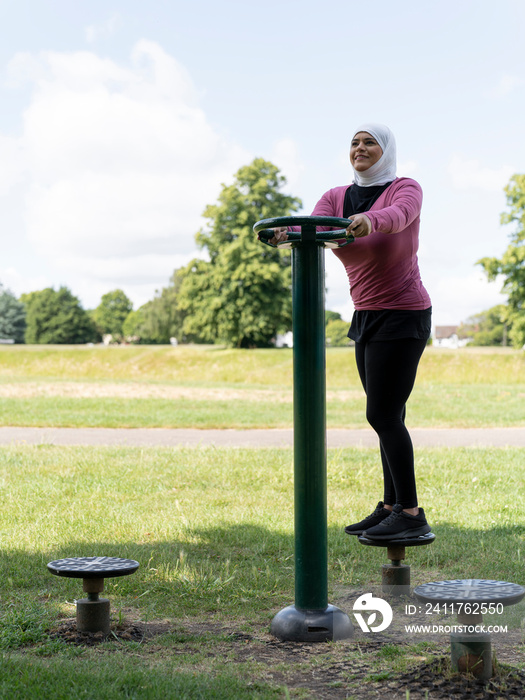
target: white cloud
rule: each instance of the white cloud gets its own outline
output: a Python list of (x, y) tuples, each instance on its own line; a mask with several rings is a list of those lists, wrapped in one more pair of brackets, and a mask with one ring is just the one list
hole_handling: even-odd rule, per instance
[(113, 13), (106, 21), (99, 24), (88, 25), (85, 29), (85, 35), (87, 43), (94, 43), (101, 39), (106, 39), (112, 36), (115, 32), (120, 20), (118, 13)]
[[(26, 233), (34, 250), (43, 258), (70, 275), (113, 283), (164, 285), (174, 268), (195, 254), (194, 235), (202, 225), (201, 213), (206, 205), (215, 202), (222, 182), (230, 181), (235, 171), (252, 158), (236, 144), (228, 141), (211, 126), (199, 104), (197, 92), (186, 70), (157, 44), (142, 40), (134, 46), (129, 65), (121, 66), (92, 52), (19, 54), (9, 64), (10, 85), (28, 81), (32, 95), (23, 120), (23, 133), (16, 139), (0, 135), (0, 156), (5, 156), (0, 171), (0, 194), (24, 177)], [(7, 242), (7, 232), (0, 232), (0, 241)]]
[(342, 318), (349, 321), (352, 316), (354, 308), (351, 299), (348, 278), (344, 267), (341, 262), (334, 254), (331, 250), (325, 250), (326, 289), (326, 308), (340, 313)]
[(71, 264), (75, 264), (75, 269), (84, 277), (93, 278), (106, 284), (116, 280), (121, 284), (143, 284), (158, 285), (160, 280), (165, 285), (174, 270), (187, 264), (194, 256), (193, 251), (189, 254), (145, 254), (130, 258), (126, 258), (119, 255), (108, 256), (104, 259), (98, 259), (91, 256), (87, 256), (81, 259), (70, 257), (66, 255), (59, 258), (59, 262), (65, 270)]
[(23, 275), (14, 267), (0, 268), (0, 283), (18, 297), (22, 294), (32, 290), (43, 289), (49, 287), (53, 287), (53, 283), (47, 276), (42, 274), (38, 275)]
[(8, 194), (14, 185), (18, 184), (22, 180), (25, 167), (24, 162), (23, 146), (20, 139), (0, 134), (0, 196)]
[[(432, 298), (433, 325), (457, 325), (472, 316), (499, 304), (506, 304), (506, 296), (500, 292), (504, 279), (498, 279), (490, 284), (481, 270), (459, 274), (442, 275), (441, 271), (430, 270), (424, 277), (424, 283)], [(330, 251), (326, 251), (325, 263), (327, 292), (326, 297), (326, 308), (339, 312), (346, 321), (351, 319), (354, 308), (350, 298), (347, 276), (339, 260)]]
[(105, 259), (89, 257), (71, 259), (65, 256), (58, 259), (57, 264), (63, 269), (67, 269), (70, 263), (75, 265), (76, 280), (73, 286), (69, 285), (72, 289), (73, 293), (81, 299), (85, 308), (95, 308), (100, 302), (101, 296), (111, 290), (117, 288), (122, 288), (132, 301), (136, 309), (154, 297), (156, 291), (168, 285), (171, 276), (174, 270), (185, 265), (194, 257), (199, 257), (198, 252), (186, 255), (141, 255), (134, 258), (123, 258), (119, 256), (108, 257)]
[(287, 190), (292, 191), (296, 188), (300, 180), (302, 174), (305, 172), (306, 168), (300, 157), (298, 145), (295, 141), (289, 138), (285, 138), (276, 142), (271, 149), (270, 161), (277, 165), (287, 180)]
[(500, 99), (505, 97), (524, 84), (525, 81), (516, 75), (503, 74), (500, 78), (496, 86), (487, 92), (487, 97), (494, 99)]
[(453, 186), (460, 190), (475, 189), (490, 192), (501, 192), (511, 177), (517, 171), (514, 167), (507, 165), (502, 166), (498, 168), (490, 168), (482, 164), (479, 160), (473, 159), (466, 159), (461, 156), (454, 154), (451, 159), (448, 168)]
[(417, 162), (413, 160), (408, 161), (398, 162), (397, 173), (397, 177), (414, 177), (417, 173), (419, 169), (419, 166)]
[(500, 304), (506, 304), (506, 296), (501, 293), (502, 279), (498, 279), (494, 282), (488, 282), (486, 278), (482, 272), (473, 272), (463, 276), (456, 276), (452, 275), (435, 281), (430, 285), (433, 305), (433, 313), (435, 321), (438, 325), (457, 324), (466, 320), (472, 316)]

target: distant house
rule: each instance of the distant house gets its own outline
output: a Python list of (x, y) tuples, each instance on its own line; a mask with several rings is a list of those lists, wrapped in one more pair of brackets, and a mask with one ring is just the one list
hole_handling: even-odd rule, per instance
[(457, 348), (466, 346), (469, 342), (469, 338), (458, 338), (458, 326), (435, 326), (432, 343), (434, 347)]
[(293, 346), (293, 335), (291, 331), (286, 332), (288, 333), (282, 334), (278, 334), (274, 341), (276, 348), (287, 348), (285, 347), (292, 348)]

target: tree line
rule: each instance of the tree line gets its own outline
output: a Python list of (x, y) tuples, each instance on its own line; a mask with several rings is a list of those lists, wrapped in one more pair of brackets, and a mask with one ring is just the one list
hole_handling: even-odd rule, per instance
[[(32, 344), (78, 344), (99, 342), (107, 335), (117, 342), (164, 344), (174, 338), (183, 343), (219, 343), (241, 348), (271, 346), (277, 335), (291, 330), (291, 276), (289, 252), (261, 245), (254, 236), (252, 228), (257, 220), (293, 214), (302, 207), (301, 200), (282, 191), (287, 181), (274, 164), (258, 157), (250, 164), (239, 169), (231, 185), (223, 185), (216, 204), (207, 206), (203, 214), (206, 224), (195, 236), (197, 245), (205, 255), (174, 271), (167, 286), (156, 292), (154, 298), (136, 310), (124, 292), (118, 288), (102, 296), (100, 304), (94, 310), (84, 310), (78, 298), (66, 287), (50, 288), (25, 294), (18, 298), (0, 284), (0, 338)], [(525, 175), (514, 175), (505, 189), (508, 209), (501, 217), (502, 225), (515, 224), (508, 247), (501, 258), (484, 258), (478, 261), (490, 280), (503, 277), (503, 290), (508, 296), (508, 303), (480, 313), (461, 324), (459, 333), (472, 339), (472, 344), (491, 345), (510, 343), (516, 347), (525, 346)], [(347, 345), (346, 333), (348, 326), (337, 313), (327, 311), (327, 342), (333, 345)]]

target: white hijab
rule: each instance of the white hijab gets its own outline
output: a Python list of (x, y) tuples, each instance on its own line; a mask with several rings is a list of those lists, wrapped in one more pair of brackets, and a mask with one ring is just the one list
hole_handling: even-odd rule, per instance
[(375, 138), (381, 148), (383, 153), (380, 159), (364, 172), (358, 172), (354, 169), (354, 183), (361, 186), (368, 186), (381, 185), (393, 181), (396, 177), (396, 147), (394, 135), (387, 126), (380, 124), (368, 123), (360, 126), (354, 133), (364, 132), (368, 133)]

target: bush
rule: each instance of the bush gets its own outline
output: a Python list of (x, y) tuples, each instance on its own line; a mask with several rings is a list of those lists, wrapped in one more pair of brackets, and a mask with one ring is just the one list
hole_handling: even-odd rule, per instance
[(26, 307), (27, 321), (25, 336), (26, 343), (35, 344), (76, 344), (99, 341), (100, 337), (93, 321), (88, 314), (82, 307), (78, 299), (66, 287), (62, 287), (57, 291), (51, 288), (23, 295), (21, 299)]
[(23, 343), (25, 334), (26, 324), (26, 311), (23, 303), (17, 300), (15, 296), (8, 290), (5, 290), (0, 283), (0, 339), (6, 339), (13, 340), (17, 343)]
[(326, 326), (326, 345), (332, 347), (338, 347), (349, 346), (353, 342), (348, 337), (349, 323), (342, 320), (330, 320)]

